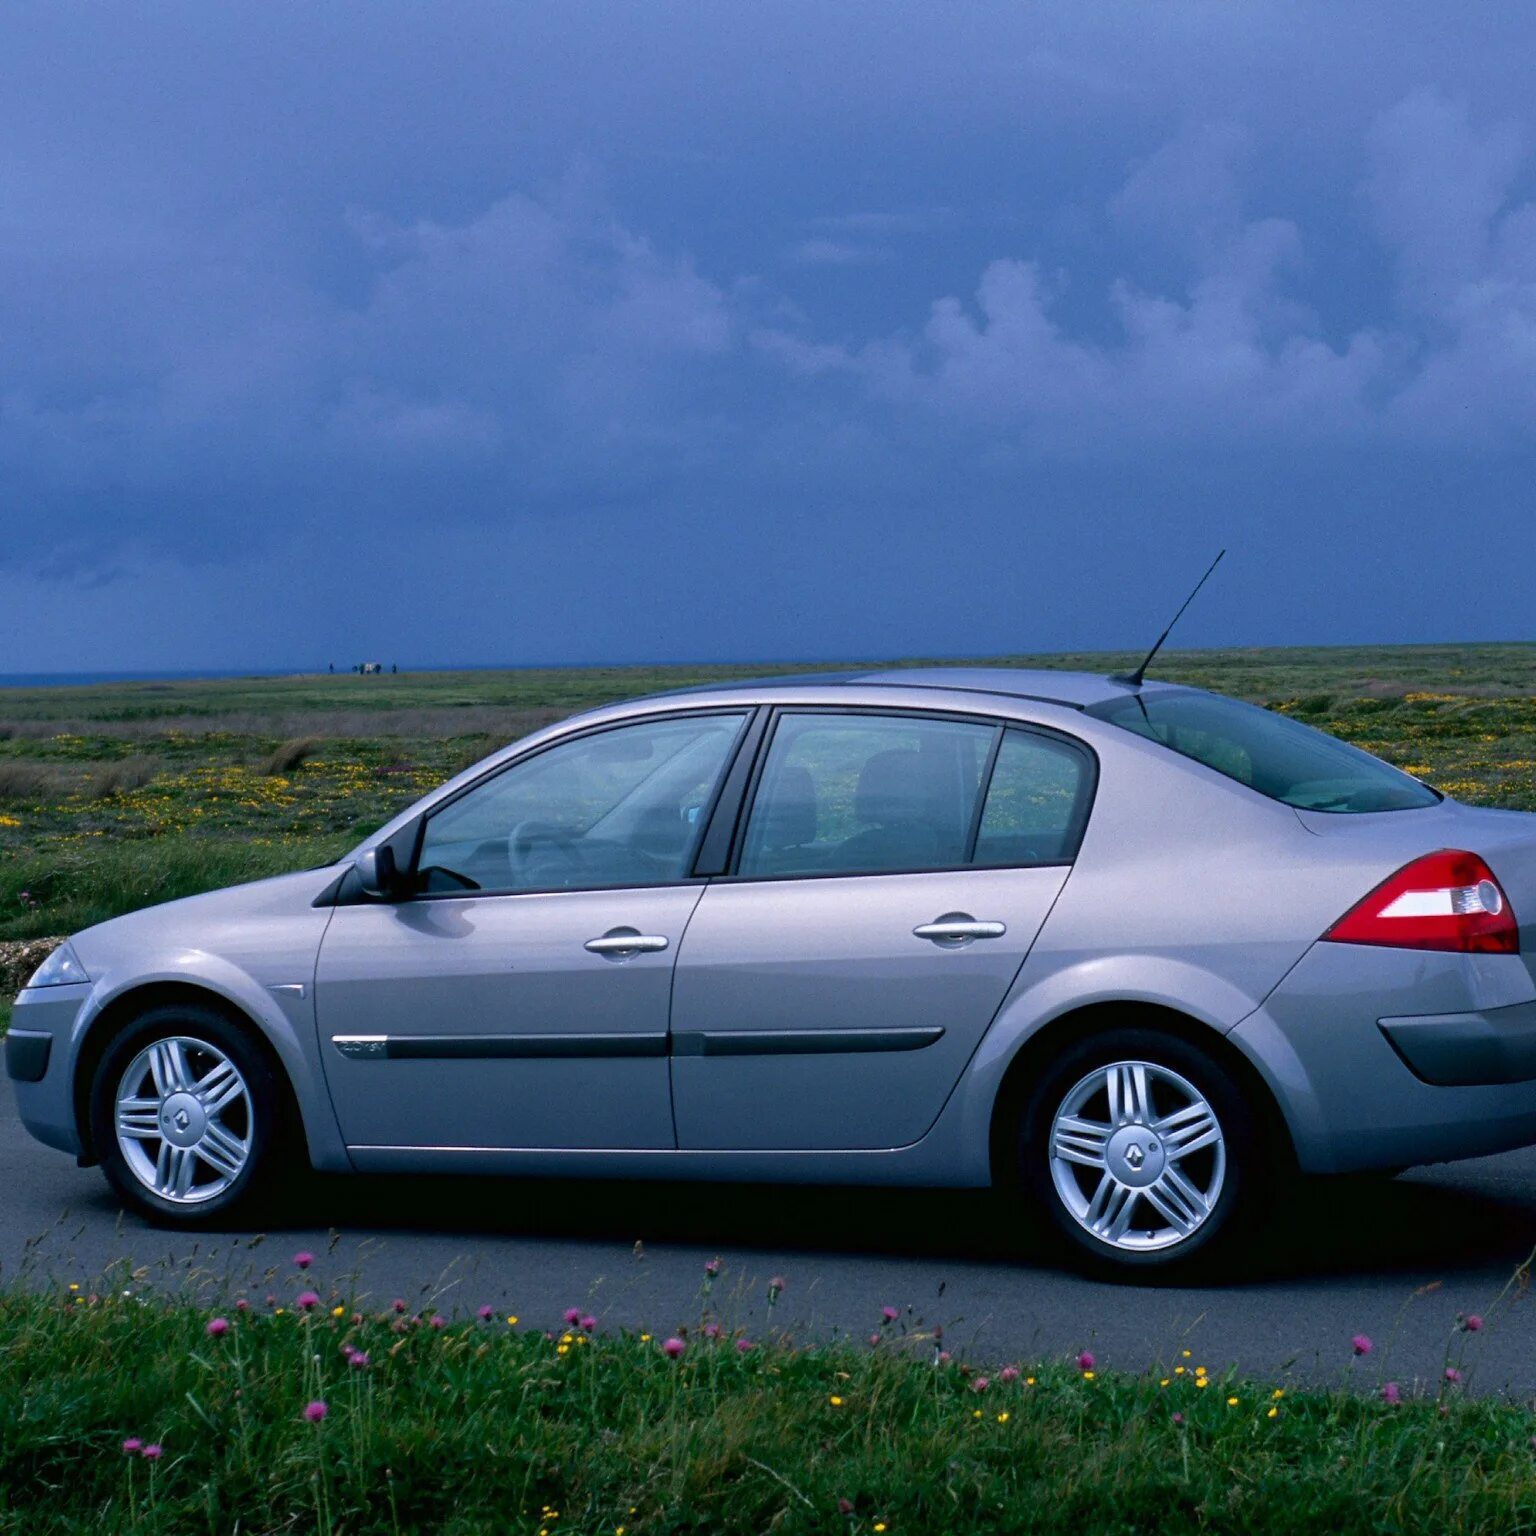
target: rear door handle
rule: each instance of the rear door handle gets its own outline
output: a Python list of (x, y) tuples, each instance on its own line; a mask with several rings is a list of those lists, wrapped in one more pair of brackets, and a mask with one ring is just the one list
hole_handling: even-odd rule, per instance
[(665, 951), (668, 947), (669, 941), (665, 936), (640, 934), (636, 929), (618, 928), (584, 942), (584, 948), (589, 952), (614, 958), (624, 958), (638, 953)]
[(964, 913), (945, 914), (932, 922), (919, 925), (913, 930), (914, 936), (948, 947), (957, 947), (976, 939), (1001, 938), (1006, 932), (1006, 925), (998, 921), (977, 920)]

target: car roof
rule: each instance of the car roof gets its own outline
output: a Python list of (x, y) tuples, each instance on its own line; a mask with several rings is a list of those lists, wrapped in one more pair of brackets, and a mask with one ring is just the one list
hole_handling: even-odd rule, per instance
[[(981, 693), (1034, 700), (1080, 709), (1126, 696), (1135, 691), (1130, 684), (1102, 674), (1054, 669), (969, 666), (932, 666), (923, 667), (811, 672), (717, 682), (672, 691), (650, 697), (694, 696), (725, 692), (748, 692), (834, 685), (915, 688)], [(1143, 686), (1149, 691), (1168, 685), (1149, 682)]]

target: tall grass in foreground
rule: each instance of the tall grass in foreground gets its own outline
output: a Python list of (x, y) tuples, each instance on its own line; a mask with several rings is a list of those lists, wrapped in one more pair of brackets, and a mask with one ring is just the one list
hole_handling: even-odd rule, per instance
[(1494, 1400), (1466, 1401), (1449, 1380), (1432, 1399), (1298, 1390), (1243, 1379), (1213, 1379), (1191, 1360), (1140, 1377), (1096, 1370), (1091, 1357), (982, 1371), (939, 1355), (939, 1341), (889, 1312), (869, 1347), (747, 1339), (702, 1319), (672, 1336), (610, 1332), (576, 1308), (549, 1333), (502, 1313), (456, 1324), (396, 1305), (364, 1312), (297, 1271), (273, 1296), (207, 1310), (139, 1295), (128, 1272), (96, 1294), (10, 1290), (0, 1297), (0, 1530), (173, 1533), (182, 1531), (515, 1532), (617, 1536), (645, 1532), (1114, 1532), (1213, 1529), (1229, 1532), (1520, 1531), (1536, 1526), (1536, 1466), (1530, 1410)]

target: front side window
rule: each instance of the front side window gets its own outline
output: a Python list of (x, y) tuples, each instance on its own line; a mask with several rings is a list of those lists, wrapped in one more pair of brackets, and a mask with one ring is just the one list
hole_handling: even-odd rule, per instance
[(1285, 716), (1218, 695), (1183, 689), (1152, 689), (1091, 707), (1088, 713), (1164, 745), (1270, 797), (1298, 809), (1343, 813), (1393, 811), (1434, 805), (1440, 798), (1434, 790), (1370, 754)]
[(738, 874), (758, 878), (813, 874), (850, 874), (952, 868), (966, 863), (984, 771), (997, 733), (990, 725), (903, 717), (785, 713), (777, 724), (746, 828)]
[(547, 749), (493, 776), (428, 817), (417, 862), (419, 884), (427, 892), (479, 889), (490, 892), (596, 888), (674, 883), (687, 877), (703, 830), (703, 820), (746, 717), (733, 713), (650, 721), (598, 732)]

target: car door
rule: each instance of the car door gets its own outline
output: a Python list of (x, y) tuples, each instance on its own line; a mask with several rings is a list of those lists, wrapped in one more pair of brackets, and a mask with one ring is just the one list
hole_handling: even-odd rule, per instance
[(713, 799), (742, 734), (746, 711), (656, 717), (569, 737), (487, 777), (427, 814), (419, 836), (409, 899), (388, 903), (363, 899), (338, 905), (321, 946), (314, 985), (322, 1060), (344, 1137), (352, 1147), (669, 1149), (674, 1146), (667, 1058), (668, 1009), (675, 956), (703, 886), (689, 872)]
[(730, 873), (707, 888), (687, 930), (674, 982), (672, 1076), (679, 1146), (688, 1149), (869, 1149), (910, 1145), (928, 1130), (1005, 996), (1068, 874), (1091, 801), (1096, 763), (1087, 748), (1044, 730), (1006, 728), (984, 720), (904, 713), (785, 709), (775, 719)]

